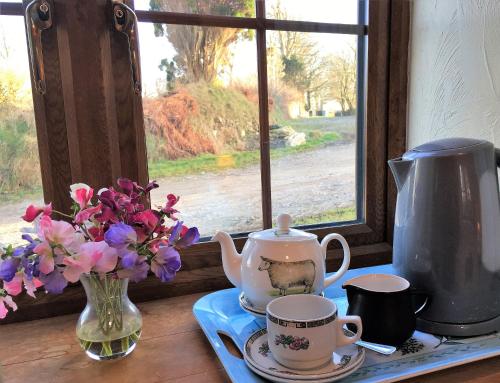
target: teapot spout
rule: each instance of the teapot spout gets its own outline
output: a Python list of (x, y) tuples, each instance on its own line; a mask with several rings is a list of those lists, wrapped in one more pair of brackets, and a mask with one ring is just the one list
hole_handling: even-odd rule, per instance
[(398, 192), (402, 189), (407, 179), (413, 164), (413, 160), (406, 160), (402, 158), (397, 158), (388, 161), (389, 166), (393, 174), (396, 184)]
[(212, 240), (213, 241), (217, 241), (221, 244), (221, 249), (223, 268), (226, 275), (230, 282), (236, 287), (241, 288), (241, 267), (242, 257), (236, 250), (233, 240), (229, 234), (221, 231), (216, 233)]

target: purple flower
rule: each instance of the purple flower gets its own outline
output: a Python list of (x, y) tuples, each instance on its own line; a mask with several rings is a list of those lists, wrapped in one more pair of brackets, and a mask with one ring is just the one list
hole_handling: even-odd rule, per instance
[(125, 269), (128, 269), (134, 267), (136, 263), (138, 257), (138, 253), (136, 251), (132, 251), (125, 249), (119, 252), (119, 256), (121, 259), (120, 265)]
[(183, 222), (181, 221), (177, 221), (175, 225), (173, 227), (168, 240), (169, 245), (174, 245), (175, 243), (178, 239), (183, 227)]
[(137, 240), (137, 235), (134, 229), (130, 226), (121, 222), (111, 225), (104, 235), (104, 238), (108, 245), (115, 248), (124, 248), (130, 244), (134, 244)]
[(11, 282), (14, 277), (21, 261), (21, 259), (12, 257), (11, 257), (1, 261), (0, 266), (0, 279), (6, 282)]
[(32, 254), (34, 249), (40, 241), (37, 241), (32, 238), (29, 234), (23, 234), (21, 238), (29, 242), (29, 246), (28, 244), (25, 248), (25, 254), (30, 253), (28, 254)]
[[(127, 268), (119, 269), (117, 272), (119, 278), (127, 278), (134, 282), (139, 282), (146, 278), (149, 270), (149, 266), (146, 261), (146, 257), (142, 256), (136, 256), (134, 264)], [(123, 265), (123, 257), (122, 259), (122, 267)]]
[(163, 282), (167, 282), (172, 280), (175, 276), (176, 272), (180, 269), (181, 265), (180, 255), (173, 247), (167, 246), (162, 246), (158, 251), (151, 263), (151, 269), (156, 276)]
[(192, 227), (183, 235), (181, 239), (177, 241), (175, 246), (178, 248), (184, 248), (188, 247), (197, 242), (198, 242), (200, 235), (198, 230), (196, 227)]
[(29, 280), (32, 280), (33, 277), (38, 277), (40, 273), (39, 269), (39, 265), (40, 261), (39, 257), (32, 257), (24, 256), (21, 261), (22, 267), (23, 265), (25, 277)]
[(47, 275), (40, 273), (39, 279), (43, 283), (45, 290), (49, 293), (55, 294), (59, 294), (63, 292), (64, 288), (67, 286), (68, 282), (56, 267), (52, 272)]

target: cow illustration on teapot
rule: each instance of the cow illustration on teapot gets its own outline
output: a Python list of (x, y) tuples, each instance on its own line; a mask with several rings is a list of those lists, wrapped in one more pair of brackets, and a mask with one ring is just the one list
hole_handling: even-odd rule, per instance
[(312, 260), (308, 260), (292, 262), (277, 261), (261, 256), (261, 262), (257, 269), (260, 271), (267, 271), (269, 276), (270, 282), (272, 287), (279, 290), (279, 295), (282, 296), (289, 294), (289, 289), (293, 287), (303, 286), (303, 293), (313, 293), (313, 287), (316, 274), (316, 270), (314, 262)]

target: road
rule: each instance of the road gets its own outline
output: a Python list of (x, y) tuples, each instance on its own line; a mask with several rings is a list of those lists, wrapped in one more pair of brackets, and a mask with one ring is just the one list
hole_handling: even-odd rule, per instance
[[(216, 173), (205, 173), (159, 179), (160, 187), (152, 192), (152, 206), (162, 204), (167, 194), (172, 193), (182, 196), (178, 206), (185, 224), (198, 226), (203, 236), (212, 236), (218, 229), (232, 232), (258, 230), (262, 226), (260, 165), (252, 165), (244, 168), (223, 170)], [(294, 217), (307, 217), (321, 212), (354, 205), (355, 199), (355, 144), (343, 142), (330, 145), (311, 151), (286, 156), (272, 161), (272, 194), (273, 216), (283, 212), (289, 213)], [(26, 225), (19, 217), (24, 213), (25, 206), (32, 202), (40, 204), (42, 201), (25, 201), (0, 207), (0, 243), (19, 243), (19, 230)]]

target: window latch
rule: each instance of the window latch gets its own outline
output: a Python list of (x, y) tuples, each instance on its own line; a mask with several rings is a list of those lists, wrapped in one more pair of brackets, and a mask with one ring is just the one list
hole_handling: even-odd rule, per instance
[(137, 34), (137, 26), (138, 24), (136, 15), (134, 10), (120, 0), (112, 0), (113, 18), (113, 25), (116, 30), (126, 35), (128, 39), (132, 73), (134, 90), (136, 94), (141, 94), (141, 78), (140, 61), (139, 48)]
[(28, 42), (32, 71), (33, 79), (36, 91), (42, 95), (46, 93), (46, 88), (43, 56), (41, 32), (52, 27), (52, 15), (51, 4), (46, 0), (34, 0), (28, 4), (25, 11), (25, 20), (27, 27)]

